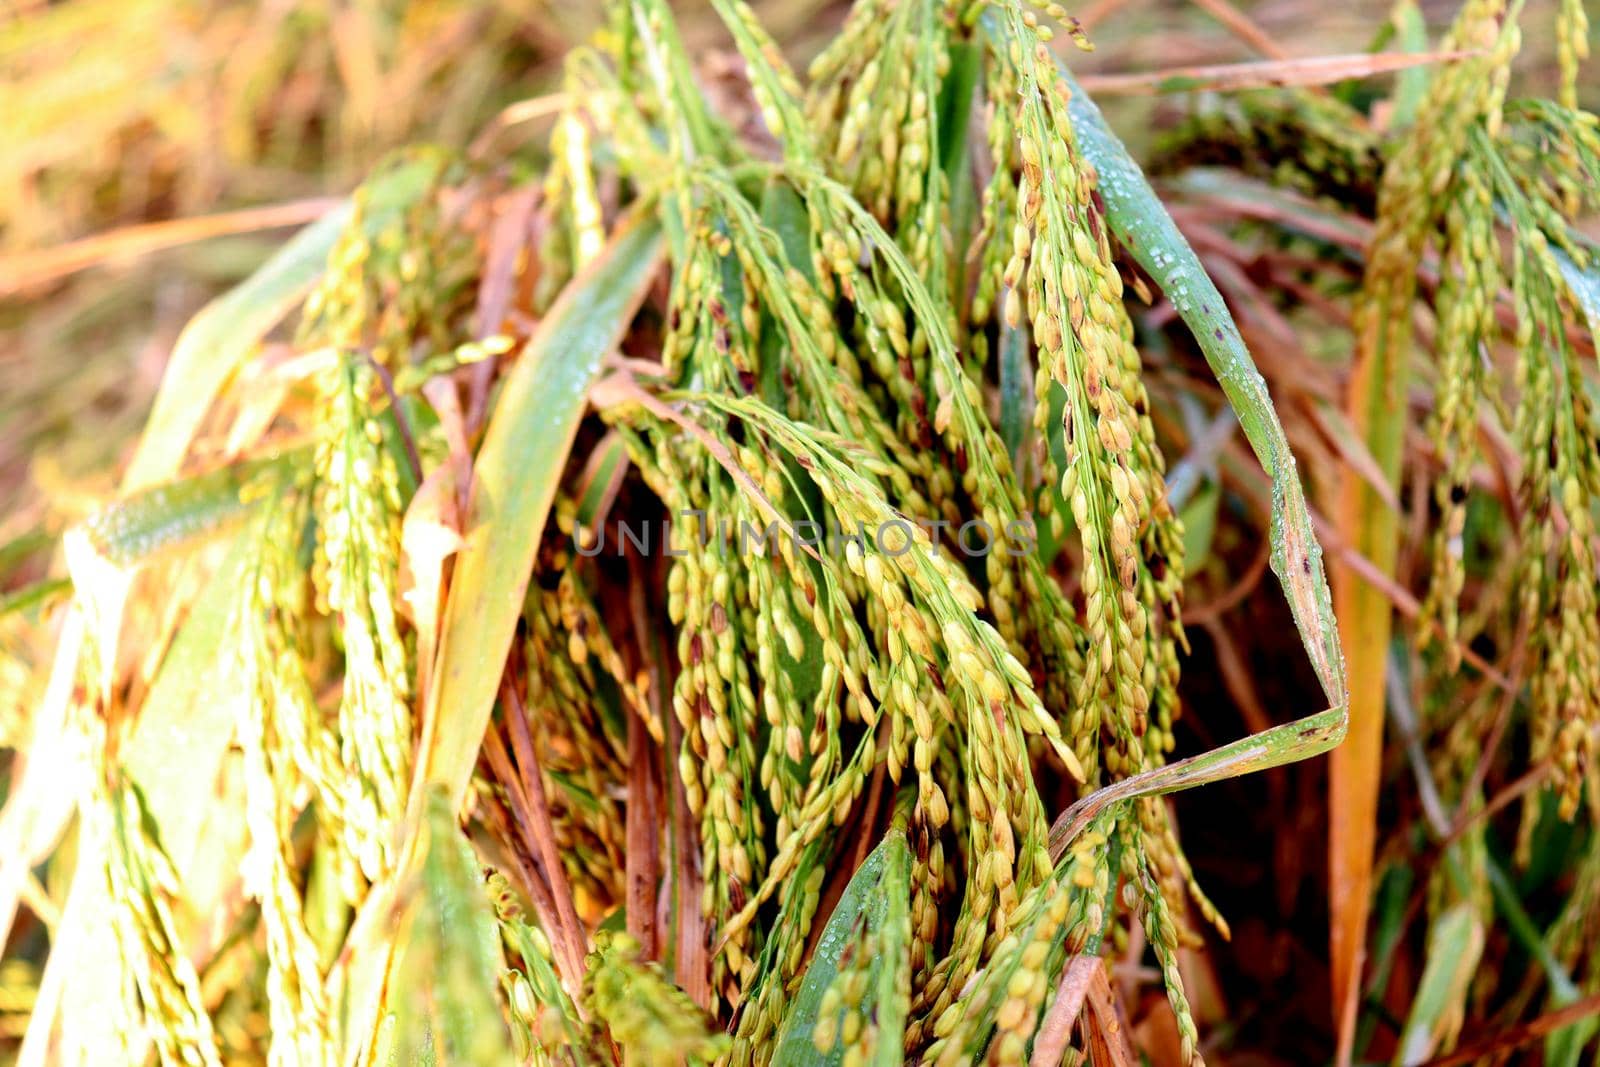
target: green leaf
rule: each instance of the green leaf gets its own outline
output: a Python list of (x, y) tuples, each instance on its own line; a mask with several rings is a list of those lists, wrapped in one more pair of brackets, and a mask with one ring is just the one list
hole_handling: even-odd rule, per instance
[(374, 1062), (410, 1066), (416, 1064), (509, 1064), (514, 1063), (498, 997), (498, 976), (502, 966), (499, 929), (471, 847), (456, 824), (454, 803), (442, 790), (429, 791), (420, 890), (402, 923), (401, 949), (388, 982), (387, 1003), (392, 1015), (386, 1020)]
[[(230, 625), (252, 547), (248, 535), (239, 538), (201, 591), (167, 653), (141, 707), (135, 729), (123, 752), (123, 766), (143, 795), (150, 817), (159, 827), (163, 844), (189, 896), (208, 847), (206, 828), (224, 813), (214, 801), (222, 763), (233, 736), (238, 693)], [(242, 823), (242, 810), (231, 813)]]
[(949, 67), (940, 89), (938, 123), (940, 162), (949, 190), (949, 224), (954, 252), (950, 280), (955, 294), (965, 293), (966, 253), (974, 227), (978, 201), (969, 155), (974, 92), (984, 63), (982, 49), (970, 42), (952, 42), (949, 52)]
[[(1424, 67), (1412, 67), (1399, 72), (1397, 76), (1389, 125), (1391, 129), (1402, 129), (1411, 125), (1426, 94), (1432, 72)], [(1399, 51), (1416, 54), (1428, 51), (1428, 36), (1426, 24), (1420, 8), (1414, 0), (1400, 0), (1391, 16)]]
[(276, 457), (233, 464), (208, 473), (141, 490), (97, 512), (78, 527), (93, 553), (107, 564), (122, 570), (132, 569), (152, 559), (198, 545), (242, 521), (254, 507), (254, 499), (246, 494), (247, 487), (282, 475), (310, 461), (309, 449), (299, 449)]
[(1580, 266), (1559, 246), (1551, 245), (1552, 252), (1572, 298), (1583, 312), (1592, 337), (1600, 341), (1600, 248), (1587, 246), (1590, 262), (1587, 268)]
[[(264, 335), (297, 305), (323, 272), (328, 255), (353, 214), (348, 202), (297, 234), (245, 281), (203, 308), (186, 326), (175, 345), (144, 432), (123, 482), (127, 489), (138, 489), (172, 479), (178, 472), (191, 441), (227, 381), (249, 357)], [(371, 179), (364, 189), (363, 222), (369, 235), (382, 229), (401, 209), (418, 199), (437, 177), (440, 164), (437, 156), (406, 162)]]
[(244, 521), (257, 500), (248, 491), (278, 492), (274, 482), (309, 460), (309, 450), (301, 449), (274, 458), (241, 463), (173, 483), (145, 489), (111, 505), (68, 531), (63, 539), (65, 557), (75, 591), (100, 658), (102, 674), (106, 676), (114, 662), (124, 603), (138, 570), (155, 559), (192, 548)]
[[(761, 209), (762, 225), (777, 235), (783, 249), (785, 264), (799, 271), (810, 281), (815, 282), (815, 270), (810, 251), (810, 220), (804, 202), (788, 182), (774, 178), (763, 190)], [(783, 333), (773, 323), (770, 309), (763, 308), (760, 338), (760, 384), (762, 397), (770, 404), (781, 405), (784, 391), (781, 375), (784, 347)]]
[(1432, 925), (1429, 936), (1426, 962), (1394, 1062), (1405, 1065), (1419, 1064), (1433, 1054), (1442, 1037), (1458, 1029), (1465, 1007), (1466, 997), (1483, 949), (1484, 929), (1471, 904), (1464, 901), (1442, 912)]
[(1000, 391), (999, 430), (1014, 469), (1020, 469), (1022, 449), (1031, 427), (1033, 400), (1033, 377), (1029, 355), (1029, 336), (1021, 327), (1002, 326), (999, 339), (1000, 345), (999, 373)]
[(973, 97), (982, 64), (982, 50), (974, 44), (963, 42), (952, 42), (949, 48), (949, 67), (941, 86), (939, 99), (940, 165), (954, 189), (959, 172), (965, 166), (968, 142), (968, 131), (973, 105)]
[[(1489, 884), (1496, 906), (1514, 940), (1523, 947), (1544, 972), (1550, 991), (1550, 1001), (1553, 1008), (1563, 1008), (1579, 1000), (1584, 993), (1554, 954), (1523, 906), (1517, 889), (1503, 867), (1488, 857), (1486, 864)], [(1546, 1063), (1556, 1067), (1577, 1067), (1582, 1051), (1600, 1030), (1600, 1020), (1592, 1016), (1553, 1032), (1545, 1039)]]
[[(904, 1029), (909, 1008), (910, 954), (909, 886), (911, 854), (904, 832), (892, 828), (853, 876), (826, 925), (800, 985), (783, 1020), (772, 1062), (790, 1067), (836, 1067), (844, 1061), (848, 1044), (839, 1038), (839, 1017), (847, 1010), (855, 1010), (878, 1026), (877, 1042), (866, 1062), (886, 1067), (901, 1064)], [(858, 1005), (823, 1014), (824, 998), (842, 973), (866, 972), (866, 988)]]
[(1179, 513), (1184, 525), (1184, 537), (1185, 565), (1191, 573), (1196, 572), (1209, 556), (1215, 532), (1222, 493), (1219, 483), (1207, 477)]
[(70, 596), (73, 588), (70, 580), (63, 578), (47, 578), (30, 584), (11, 593), (0, 595), (0, 617), (15, 613), (33, 612), (37, 614), (60, 599)]
[(662, 252), (661, 229), (653, 219), (628, 225), (566, 288), (541, 323), (508, 374), (476, 459), (464, 536), (444, 612), (440, 658), (428, 704), (424, 755), (427, 781), (444, 784), (453, 802), (464, 795), (494, 702), (540, 538), (593, 382), (604, 356), (618, 344), (653, 277)]
[(577, 502), (576, 520), (585, 528), (593, 529), (611, 484), (617, 473), (619, 466), (627, 462), (626, 444), (619, 435), (612, 433), (601, 441), (589, 458), (589, 466), (592, 476), (582, 496)]
[(9, 577), (11, 571), (35, 554), (52, 547), (54, 537), (43, 527), (29, 530), (0, 545), (0, 582)]
[(775, 179), (768, 183), (763, 192), (761, 207), (762, 224), (776, 234), (781, 243), (786, 263), (804, 274), (808, 280), (815, 282), (815, 269), (810, 250), (810, 220), (804, 201), (787, 181)]

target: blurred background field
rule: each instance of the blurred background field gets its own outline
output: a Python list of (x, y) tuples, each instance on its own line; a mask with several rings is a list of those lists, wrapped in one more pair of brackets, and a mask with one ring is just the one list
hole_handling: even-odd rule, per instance
[[(314, 218), (396, 147), (436, 142), (514, 168), (536, 166), (563, 55), (597, 28), (598, 6), (528, 0), (271, 0), (255, 4), (217, 0), (0, 0), (0, 600), (61, 572), (54, 538), (106, 496), (145, 416), (176, 334), (198, 307), (256, 267), (293, 227)], [(1196, 1014), (1236, 1064), (1320, 1061), (1330, 1044), (1326, 958), (1325, 766), (1317, 762), (1202, 790), (1182, 801), (1185, 844), (1199, 877), (1234, 924), (1233, 946), (1189, 958)], [(1240, 0), (1092, 0), (1076, 12), (1097, 50), (1070, 58), (1081, 75), (1134, 73), (1214, 63), (1367, 51), (1381, 35), (1393, 9), (1384, 0)], [(1283, 604), (1271, 588), (1241, 587), (1227, 626), (1195, 625), (1194, 664), (1185, 672), (1181, 749), (1209, 747), (1302, 705), (1315, 683), (1301, 662)], [(1109, 119), (1141, 160), (1159, 162), (1162, 134), (1217, 101), (1210, 93), (1106, 97)], [(753, 0), (761, 20), (801, 62), (836, 31), (848, 8), (836, 0)], [(1529, 3), (1517, 89), (1550, 95), (1556, 83), (1552, 0)], [(733, 56), (713, 15), (680, 3), (685, 35), (710, 90), (732, 77)], [(1328, 375), (1297, 383), (1285, 420), (1343, 396), (1338, 360), (1347, 335), (1309, 331), (1302, 342), (1332, 358)], [(1209, 194), (1192, 183), (1167, 187), (1178, 220), (1208, 234)], [(15, 743), (27, 696), (0, 677), (0, 748)], [(1240, 529), (1219, 529), (1211, 552), (1230, 559), (1229, 574), (1245, 573), (1256, 553)], [(1418, 9), (1433, 38), (1456, 14), (1455, 0), (1428, 0)], [(0, 640), (25, 654), (33, 639), (23, 622), (0, 629)], [(1294, 370), (1254, 346), (1276, 391)], [(1401, 829), (1413, 815), (1385, 799), (1384, 824)], [(1169, 1016), (1136, 1011), (1134, 1027), (1162, 1028)], [(1256, 335), (1298, 330), (1303, 323), (1289, 314)], [(1590, 77), (1584, 103), (1600, 105), (1600, 86)], [(1139, 1035), (1144, 1048), (1167, 1039), (1154, 1030)]]

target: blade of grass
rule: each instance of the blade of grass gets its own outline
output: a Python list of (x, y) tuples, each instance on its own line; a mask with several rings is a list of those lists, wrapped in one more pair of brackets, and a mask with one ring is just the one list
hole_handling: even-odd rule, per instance
[(1446, 1034), (1458, 1027), (1465, 1008), (1465, 1002), (1484, 944), (1483, 925), (1470, 902), (1464, 901), (1446, 910), (1433, 923), (1429, 935), (1426, 964), (1402, 1033), (1395, 1063), (1410, 1067), (1423, 1062)]
[[(1401, 73), (1396, 82), (1389, 124), (1390, 129), (1403, 129), (1412, 123), (1426, 91), (1428, 80), (1426, 72), (1421, 70), (1409, 70)], [(1427, 50), (1428, 34), (1426, 24), (1420, 8), (1414, 0), (1401, 0), (1395, 7), (1391, 16), (1396, 41), (1404, 52), (1422, 52)]]
[(629, 464), (623, 439), (613, 430), (595, 447), (585, 465), (578, 494), (576, 520), (587, 530), (596, 531), (604, 524), (629, 469)]
[[(139, 489), (171, 479), (178, 471), (191, 440), (226, 381), (248, 357), (265, 334), (295, 306), (322, 273), (327, 256), (353, 214), (348, 201), (296, 235), (248, 279), (201, 310), (187, 326), (176, 342), (145, 430), (123, 482), (125, 489)], [(404, 164), (375, 177), (366, 188), (365, 219), (368, 233), (376, 233), (401, 207), (414, 201), (430, 185), (438, 170), (438, 160), (430, 158)]]
[(660, 872), (660, 847), (659, 834), (661, 806), (654, 770), (656, 753), (643, 720), (635, 708), (627, 710), (628, 774), (625, 819), (625, 916), (628, 933), (639, 941), (644, 958), (654, 960), (660, 957), (656, 924), (656, 897)]
[(604, 356), (617, 344), (653, 277), (663, 244), (657, 223), (641, 219), (626, 226), (559, 297), (510, 371), (475, 462), (461, 549), (446, 602), (439, 663), (426, 705), (422, 765), (424, 781), (446, 785), (449, 798), (459, 803), (472, 771), (511, 644), (538, 543), (592, 383)]
[(973, 228), (977, 199), (974, 179), (969, 157), (971, 142), (971, 117), (977, 80), (982, 68), (982, 49), (971, 43), (953, 43), (950, 49), (950, 65), (940, 89), (939, 115), (937, 126), (942, 169), (945, 175), (949, 192), (950, 229), (956, 254), (953, 258), (950, 281), (955, 294), (965, 293), (966, 255)]
[[(1410, 908), (1416, 875), (1408, 857), (1402, 857), (1387, 866), (1377, 883), (1374, 900), (1372, 968), (1364, 989), (1368, 1003), (1380, 1002), (1403, 949), (1411, 919)], [(1376, 1013), (1368, 1013), (1361, 1018), (1352, 1047), (1362, 1049), (1368, 1048), (1374, 1033), (1382, 1021)]]
[(1021, 327), (1002, 326), (1000, 337), (1000, 407), (999, 430), (1014, 468), (1020, 468), (1024, 443), (1031, 427), (1031, 407), (1033, 384), (1030, 366), (1028, 336)]
[[(1371, 894), (1385, 709), (1386, 672), (1393, 616), (1390, 600), (1381, 589), (1342, 562), (1334, 569), (1336, 611), (1349, 655), (1352, 675), (1350, 738), (1331, 761), (1329, 788), (1329, 893), (1332, 1008), (1338, 1035), (1337, 1064), (1349, 1064), (1359, 1001)], [(1398, 486), (1408, 413), (1409, 333), (1386, 325), (1393, 320), (1410, 321), (1412, 291), (1398, 292), (1387, 290), (1383, 305), (1368, 308), (1378, 327), (1358, 332), (1355, 361), (1345, 397), (1353, 432), (1365, 444), (1386, 484)], [(1346, 470), (1338, 488), (1333, 522), (1344, 544), (1369, 561), (1384, 579), (1394, 580), (1399, 553), (1400, 515), (1363, 479)]]
[[(868, 969), (870, 977), (860, 1004), (850, 1008), (877, 1025), (877, 1040), (871, 1060), (852, 1060), (887, 1067), (901, 1064), (904, 1029), (908, 1010), (910, 953), (909, 894), (911, 854), (904, 832), (892, 828), (852, 877), (824, 929), (808, 967), (781, 1026), (772, 1062), (794, 1067), (836, 1067), (846, 1061), (850, 1043), (836, 1038), (822, 1052), (814, 1039), (824, 996), (842, 970)], [(865, 937), (875, 953), (867, 961), (846, 956)]]
[(488, 898), (477, 873), (477, 858), (457, 826), (453, 802), (436, 789), (428, 797), (423, 863), (417, 895), (399, 926), (403, 933), (395, 940), (404, 946), (391, 975), (386, 999), (394, 1025), (386, 1027), (387, 1049), (381, 1045), (375, 1063), (499, 1064), (512, 1062), (510, 1043), (498, 1001), (497, 978), (502, 967), (499, 930)]
[(73, 588), (70, 580), (63, 578), (47, 578), (28, 585), (11, 593), (0, 595), (0, 618), (15, 613), (32, 613), (36, 615), (52, 606), (59, 600), (70, 596)]
[[(671, 915), (673, 923), (673, 979), (702, 1010), (709, 1010), (712, 1000), (710, 986), (709, 933), (700, 902), (705, 883), (701, 867), (697, 824), (689, 810), (686, 789), (681, 775), (673, 772), (671, 761), (665, 760), (670, 797), (673, 894)], [(676, 715), (666, 715), (667, 752), (682, 751), (684, 730)]]

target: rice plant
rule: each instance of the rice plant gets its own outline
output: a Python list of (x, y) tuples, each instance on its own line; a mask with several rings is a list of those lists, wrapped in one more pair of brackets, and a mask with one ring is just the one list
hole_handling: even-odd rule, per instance
[[(1247, 343), (1234, 276), (1210, 272), (1069, 67), (1090, 37), (1058, 3), (859, 0), (802, 72), (742, 0), (710, 0), (742, 75), (737, 92), (714, 95), (665, 0), (614, 0), (566, 59), (548, 142), (520, 155), (405, 148), (188, 326), (177, 342), (117, 496), (61, 537), (65, 577), (5, 598), (0, 636), (18, 751), (0, 824), (0, 1001), (20, 1063), (1132, 1064), (1123, 972), (1150, 961), (1174, 1037), (1162, 1063), (1203, 1064), (1209, 1034), (1192, 1004), (1193, 949), (1231, 930), (1197, 874), (1169, 795), (1333, 751), (1333, 1012), (1345, 1063), (1382, 1022), (1362, 998), (1369, 901), (1379, 899), (1381, 969), (1414, 915), (1389, 914), (1372, 872), (1386, 687), (1408, 685), (1390, 637), (1407, 519), (1420, 516), (1428, 581), (1408, 615), (1434, 746), (1413, 768), (1430, 801), (1421, 972), (1402, 1004), (1397, 1063), (1450, 1053), (1470, 1012), (1520, 1019), (1539, 996), (1552, 1010), (1529, 1027), (1553, 1061), (1576, 1063), (1593, 1041), (1595, 900), (1580, 873), (1545, 936), (1533, 926), (1488, 834), (1509, 723), (1526, 733), (1517, 860), (1548, 852), (1552, 820), (1593, 824), (1600, 683), (1593, 350), (1600, 277), (1582, 220), (1600, 207), (1600, 121), (1577, 105), (1586, 12), (1570, 0), (1559, 7), (1559, 100), (1509, 98), (1521, 4), (1470, 0), (1413, 87), (1411, 120), (1378, 130), (1352, 101), (1317, 87), (1243, 97), (1239, 114), (1199, 115), (1161, 146), (1163, 168), (1222, 161), (1253, 173), (1295, 209), (1239, 236), (1284, 257), (1340, 229), (1307, 227), (1316, 210), (1371, 222), (1348, 268), (1285, 274), (1280, 293), (1349, 310), (1348, 429), (1341, 482), (1306, 476)], [(1195, 464), (1222, 485), (1195, 412), (1243, 431), (1235, 482), (1254, 486), (1261, 522), (1243, 525), (1275, 576), (1315, 691), (1245, 736), (1180, 753), (1187, 578), (1220, 562), (1188, 528)], [(1474, 968), (1510, 938), (1544, 970), (1508, 989)], [(1426, 387), (1425, 453), (1407, 444), (1415, 382)]]

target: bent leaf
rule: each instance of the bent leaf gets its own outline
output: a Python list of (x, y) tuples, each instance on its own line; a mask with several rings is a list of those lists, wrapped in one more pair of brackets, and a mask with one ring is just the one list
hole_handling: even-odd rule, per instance
[[(1106, 220), (1124, 247), (1160, 284), (1195, 337), (1261, 465), (1273, 481), (1270, 564), (1285, 592), (1299, 634), (1329, 704), (1325, 710), (1244, 738), (1197, 756), (1122, 780), (1085, 797), (1061, 815), (1051, 830), (1051, 852), (1055, 857), (1096, 814), (1115, 801), (1135, 796), (1167, 793), (1320, 755), (1338, 745), (1346, 733), (1348, 697), (1342, 650), (1322, 558), (1294, 458), (1264, 382), (1220, 294), (1134, 160), (1106, 124), (1098, 108), (1063, 65), (1062, 73), (1071, 88), (1070, 111), (1080, 150), (1097, 171)], [(988, 14), (984, 25), (998, 33), (998, 23)]]

